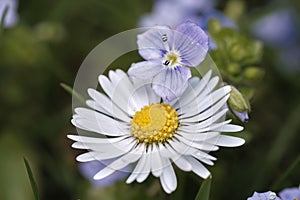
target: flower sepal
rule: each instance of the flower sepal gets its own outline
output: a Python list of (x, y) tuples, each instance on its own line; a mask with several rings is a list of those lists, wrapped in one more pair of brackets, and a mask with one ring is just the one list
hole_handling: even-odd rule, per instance
[(247, 123), (249, 120), (249, 114), (251, 110), (250, 104), (247, 98), (245, 98), (243, 94), (237, 89), (233, 86), (231, 86), (231, 89), (230, 96), (227, 102), (228, 106), (231, 111), (233, 115), (241, 121), (245, 123)]

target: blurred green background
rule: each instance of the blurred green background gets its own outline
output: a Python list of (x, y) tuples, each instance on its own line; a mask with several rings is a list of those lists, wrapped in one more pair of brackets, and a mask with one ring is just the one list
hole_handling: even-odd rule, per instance
[[(72, 85), (80, 65), (89, 52), (102, 41), (111, 36), (120, 32), (137, 27), (138, 20), (143, 14), (151, 12), (154, 1), (146, 0), (88, 0), (84, 1), (64, 0), (20, 0), (18, 9), (19, 21), (15, 26), (2, 31), (0, 37), (0, 123), (0, 200), (25, 200), (34, 199), (23, 160), (23, 156), (29, 160), (37, 182), (41, 199), (80, 199), (84, 200), (105, 199), (194, 199), (202, 180), (192, 173), (184, 173), (176, 169), (179, 184), (177, 190), (171, 195), (166, 195), (160, 187), (158, 180), (152, 177), (142, 184), (135, 183), (128, 185), (123, 181), (105, 188), (94, 188), (78, 171), (75, 157), (81, 152), (71, 148), (71, 141), (66, 138), (67, 133), (77, 133), (70, 121), (72, 115), (71, 96), (60, 87), (61, 82)], [(250, 101), (252, 108), (249, 122), (241, 134), (246, 140), (246, 144), (238, 149), (223, 149), (213, 153), (218, 159), (215, 166), (209, 168), (213, 175), (211, 194), (211, 200), (228, 199), (246, 199), (255, 191), (265, 191), (272, 189), (277, 192), (286, 187), (298, 186), (300, 182), (300, 166), (298, 165), (282, 180), (282, 176), (299, 155), (300, 147), (300, 72), (299, 52), (292, 58), (297, 61), (278, 62), (276, 58), (281, 48), (265, 45), (260, 67), (265, 70), (265, 77), (254, 86), (255, 94)], [(251, 37), (250, 27), (254, 20), (258, 20), (266, 13), (283, 6), (291, 7), (296, 11), (299, 20), (300, 1), (279, 1), (255, 0), (253, 1), (241, 1), (244, 7), (243, 12), (236, 21), (242, 34)], [(236, 10), (231, 1), (219, 1), (215, 7), (219, 10), (230, 14), (231, 9)], [(299, 21), (294, 25), (299, 33)], [(128, 63), (116, 67), (124, 68), (128, 67)], [(288, 66), (294, 62), (293, 68)], [(296, 41), (299, 43), (299, 34)], [(132, 62), (136, 61), (134, 56)]]

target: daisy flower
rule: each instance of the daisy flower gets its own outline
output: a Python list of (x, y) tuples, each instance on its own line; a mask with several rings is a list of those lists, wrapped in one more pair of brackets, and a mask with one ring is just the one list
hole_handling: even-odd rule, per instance
[(130, 76), (140, 79), (148, 80), (152, 80), (152, 86), (155, 92), (165, 100), (171, 101), (182, 94), (188, 86), (188, 80), (191, 76), (191, 70), (187, 67), (196, 67), (205, 59), (208, 49), (208, 37), (204, 31), (197, 25), (191, 22), (186, 22), (177, 26), (175, 30), (171, 30), (168, 26), (157, 26), (139, 35), (137, 41), (139, 54), (147, 61), (144, 61), (132, 64), (128, 72)]
[(189, 80), (189, 85), (181, 97), (171, 102), (164, 102), (151, 88), (151, 84), (134, 79), (130, 79), (126, 73), (120, 70), (109, 71), (109, 77), (99, 75), (99, 82), (106, 95), (94, 89), (88, 89), (88, 94), (92, 99), (86, 102), (89, 108), (80, 107), (75, 109), (72, 122), (77, 128), (94, 133), (94, 136), (74, 135), (68, 135), (69, 138), (75, 141), (72, 146), (73, 148), (90, 150), (75, 158), (80, 162), (86, 162), (97, 160), (104, 162), (110, 159), (114, 159), (108, 165), (94, 175), (94, 179), (99, 180), (109, 176), (127, 166), (132, 164), (126, 183), (139, 182), (146, 180), (150, 173), (155, 177), (159, 177), (161, 185), (166, 193), (172, 193), (177, 188), (177, 181), (172, 162), (180, 169), (184, 171), (191, 171), (203, 178), (207, 178), (211, 174), (203, 164), (212, 165), (216, 158), (210, 155), (209, 152), (218, 150), (219, 146), (234, 147), (244, 144), (244, 139), (220, 134), (220, 132), (234, 132), (241, 131), (243, 127), (236, 125), (229, 124), (231, 120), (224, 121), (223, 118), (227, 110), (225, 106), (230, 94), (231, 86), (225, 86), (218, 88), (218, 77), (211, 78), (211, 72), (209, 72), (201, 79), (194, 77)]

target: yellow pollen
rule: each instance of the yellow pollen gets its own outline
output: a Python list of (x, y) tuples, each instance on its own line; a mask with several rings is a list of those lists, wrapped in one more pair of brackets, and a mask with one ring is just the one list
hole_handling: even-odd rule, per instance
[(179, 63), (180, 59), (180, 58), (176, 53), (172, 52), (168, 53), (165, 57), (164, 61), (164, 65), (170, 66), (172, 67), (177, 64)]
[(131, 122), (131, 130), (134, 137), (141, 143), (151, 144), (154, 143), (163, 143), (172, 138), (174, 134), (178, 127), (179, 122), (178, 119), (178, 114), (174, 108), (169, 105), (161, 103), (151, 104), (142, 108), (141, 111), (136, 112)]

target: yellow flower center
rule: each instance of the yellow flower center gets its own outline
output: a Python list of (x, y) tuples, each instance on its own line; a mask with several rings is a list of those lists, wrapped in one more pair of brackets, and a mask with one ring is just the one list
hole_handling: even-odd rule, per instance
[(179, 55), (174, 52), (171, 52), (166, 54), (164, 59), (163, 64), (167, 66), (173, 67), (179, 63), (180, 62), (180, 58)]
[(148, 144), (157, 143), (163, 143), (172, 138), (179, 125), (178, 114), (174, 108), (169, 105), (161, 103), (151, 104), (142, 108), (141, 111), (136, 112), (131, 122), (131, 130), (133, 135), (139, 142)]

